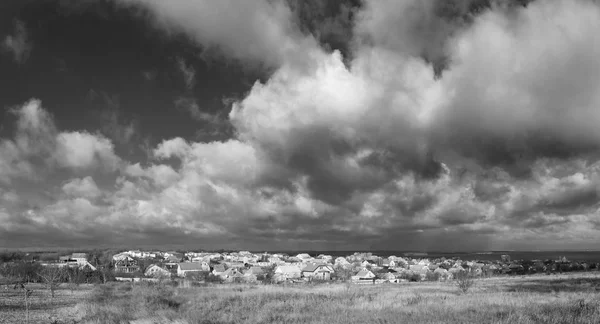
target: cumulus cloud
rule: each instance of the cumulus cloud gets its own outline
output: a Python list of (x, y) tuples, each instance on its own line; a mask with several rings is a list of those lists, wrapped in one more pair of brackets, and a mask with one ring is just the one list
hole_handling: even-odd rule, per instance
[(80, 197), (90, 199), (96, 198), (101, 195), (101, 191), (94, 180), (91, 176), (87, 176), (84, 178), (78, 178), (72, 179), (68, 182), (63, 185), (62, 189), (64, 193), (72, 197)]
[(5, 37), (2, 43), (2, 49), (12, 54), (15, 61), (20, 64), (26, 62), (30, 55), (31, 51), (33, 48), (33, 44), (29, 38), (29, 34), (26, 27), (25, 23), (21, 21), (15, 21), (15, 27), (14, 34)]
[(116, 170), (120, 161), (113, 151), (113, 144), (103, 136), (91, 134), (87, 132), (59, 132), (55, 126), (53, 116), (42, 107), (40, 100), (32, 99), (20, 107), (9, 110), (17, 117), (15, 139), (3, 139), (0, 143), (0, 175), (3, 182), (9, 182), (14, 178), (40, 179), (44, 174), (57, 168), (62, 168), (75, 171), (89, 171), (95, 169), (100, 169), (110, 171)]
[[(256, 247), (275, 241), (281, 248), (349, 247), (394, 246), (435, 249), (474, 246), (505, 248), (513, 242), (526, 245), (550, 240), (576, 245), (590, 245), (598, 230), (600, 169), (598, 121), (599, 47), (600, 7), (594, 1), (535, 1), (526, 7), (494, 6), (465, 21), (446, 20), (435, 1), (367, 1), (356, 13), (351, 57), (344, 57), (341, 51), (326, 49), (285, 20), (292, 11), (282, 2), (243, 2), (226, 11), (224, 2), (163, 2), (147, 0), (121, 1), (145, 7), (165, 26), (188, 33), (203, 46), (216, 46), (232, 58), (270, 64), (274, 73), (265, 82), (257, 81), (243, 99), (233, 103), (229, 118), (236, 135), (224, 141), (198, 142), (178, 137), (164, 140), (152, 149), (151, 158), (143, 163), (126, 163), (114, 155), (109, 139), (86, 132), (58, 132), (38, 104), (20, 110), (16, 139), (3, 141), (0, 172), (11, 174), (34, 169), (26, 157), (49, 146), (56, 164), (74, 170), (107, 168), (121, 171), (112, 191), (94, 191), (93, 179), (79, 175), (62, 186), (58, 200), (31, 212), (23, 212), (21, 226), (40, 229), (45, 224), (58, 224), (81, 214), (70, 229), (75, 233), (91, 231), (89, 224), (97, 224), (96, 234), (110, 230), (118, 237), (127, 233), (131, 240), (145, 242), (159, 235), (175, 241), (212, 242), (215, 247), (226, 242)], [(433, 61), (448, 57), (444, 73), (435, 72)], [(468, 15), (469, 8), (454, 8), (461, 15)], [(211, 119), (196, 109), (199, 119)], [(0, 218), (9, 214), (0, 208)]]

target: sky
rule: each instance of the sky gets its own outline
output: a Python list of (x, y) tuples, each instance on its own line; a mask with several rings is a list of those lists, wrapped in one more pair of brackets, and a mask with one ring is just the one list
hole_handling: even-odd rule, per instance
[(388, 250), (411, 251), (549, 250), (598, 249), (600, 230), (600, 47), (600, 3), (593, 0), (401, 0), (251, 0), (3, 0), (0, 11), (0, 248), (161, 247), (261, 250)]

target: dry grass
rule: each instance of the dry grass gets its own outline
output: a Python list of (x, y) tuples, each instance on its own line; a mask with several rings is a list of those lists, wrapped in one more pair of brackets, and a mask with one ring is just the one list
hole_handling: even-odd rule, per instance
[(77, 306), (86, 323), (326, 323), (331, 324), (344, 323), (600, 323), (600, 276), (594, 274), (571, 276), (535, 276), (524, 278), (508, 278), (479, 280), (468, 294), (462, 294), (454, 283), (408, 283), (397, 285), (367, 285), (353, 286), (338, 284), (310, 286), (279, 286), (225, 285), (182, 289), (123, 284), (98, 287), (91, 299)]
[[(383, 323), (600, 323), (600, 273), (555, 276), (536, 276), (513, 278), (495, 278), (478, 280), (467, 294), (461, 292), (455, 283), (406, 283), (395, 285), (347, 285), (343, 284), (270, 286), (258, 285), (218, 285), (185, 289), (141, 284), (115, 283), (97, 286), (92, 292), (91, 287), (81, 287), (73, 292), (65, 286), (58, 290), (56, 299), (52, 300), (48, 291), (37, 285), (31, 298), (30, 323), (134, 323), (138, 324), (167, 323), (189, 324), (194, 323)], [(25, 323), (22, 291), (0, 288), (0, 323)]]
[[(77, 311), (76, 305), (89, 297), (93, 287), (85, 285), (72, 289), (63, 285), (59, 289), (55, 291), (55, 298), (51, 298), (51, 293), (45, 286), (38, 284), (28, 284), (27, 288), (33, 290), (28, 300), (29, 310), (29, 319), (28, 323), (71, 323), (80, 321), (82, 313)], [(27, 323), (26, 318), (25, 298), (23, 290), (16, 290), (11, 286), (5, 289), (6, 285), (0, 285), (0, 323), (14, 324), (23, 323)]]

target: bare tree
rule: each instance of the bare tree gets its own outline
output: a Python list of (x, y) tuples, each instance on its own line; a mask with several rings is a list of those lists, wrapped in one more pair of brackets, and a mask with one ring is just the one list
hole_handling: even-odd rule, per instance
[(475, 284), (475, 277), (472, 271), (470, 269), (465, 271), (460, 271), (456, 273), (455, 280), (458, 287), (463, 293), (467, 293), (471, 287)]
[(57, 266), (46, 266), (38, 275), (43, 281), (51, 292), (52, 299), (55, 297), (55, 291), (57, 288), (64, 275), (64, 272), (62, 268)]

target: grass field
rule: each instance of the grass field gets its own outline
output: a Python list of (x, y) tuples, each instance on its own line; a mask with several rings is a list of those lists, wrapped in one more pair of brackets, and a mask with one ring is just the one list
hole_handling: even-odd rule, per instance
[[(600, 273), (582, 273), (562, 276), (536, 276), (513, 278), (495, 278), (478, 280), (474, 287), (466, 294), (461, 293), (453, 283), (406, 283), (394, 285), (363, 285), (327, 284), (311, 286), (249, 285), (222, 285), (188, 288), (176, 288), (143, 284), (116, 283), (95, 287), (92, 291), (78, 290), (73, 298), (85, 298), (73, 306), (69, 290), (61, 290), (60, 295), (65, 301), (55, 307), (69, 318), (70, 322), (63, 319), (57, 323), (71, 323), (74, 318), (79, 323), (179, 323), (325, 323), (329, 324), (346, 323), (600, 323)], [(4, 317), (4, 311), (0, 311), (0, 318)], [(34, 323), (52, 323), (47, 321)]]
[(11, 287), (0, 285), (0, 323), (4, 324), (36, 323), (71, 323), (80, 321), (82, 313), (77, 311), (76, 305), (82, 301), (90, 297), (93, 290), (93, 286), (83, 285), (73, 289), (71, 287), (61, 286), (55, 293), (55, 297), (51, 298), (51, 293), (43, 285), (37, 284), (28, 284), (27, 286), (32, 292), (28, 299), (29, 319), (27, 322), (24, 291), (20, 289), (16, 290)]

